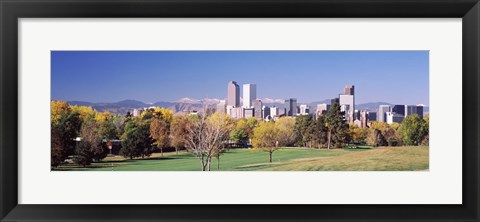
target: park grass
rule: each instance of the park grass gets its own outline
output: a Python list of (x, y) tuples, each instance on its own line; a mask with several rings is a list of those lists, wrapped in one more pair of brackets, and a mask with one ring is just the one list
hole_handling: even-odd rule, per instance
[[(269, 158), (268, 153), (261, 150), (253, 149), (231, 149), (221, 156), (220, 161), (220, 171), (372, 171), (376, 170), (393, 171), (428, 170), (428, 147), (382, 147), (376, 148), (360, 147), (355, 149), (334, 149), (282, 148), (274, 152), (273, 157), (273, 163), (268, 162)], [(98, 163), (93, 163), (90, 167), (83, 168), (70, 164), (53, 169), (54, 170), (75, 170), (98, 171), (200, 171), (200, 164), (198, 159), (185, 151), (181, 151), (178, 155), (175, 152), (165, 153), (163, 157), (156, 153), (147, 158), (130, 160), (119, 156), (109, 157)], [(211, 166), (211, 171), (217, 171), (217, 160), (213, 159)]]
[(406, 171), (429, 170), (429, 151), (428, 147), (423, 147), (385, 147), (375, 148), (364, 152), (350, 153), (337, 157), (312, 158), (306, 159), (289, 161), (284, 164), (277, 166), (273, 166), (263, 170), (280, 171)]

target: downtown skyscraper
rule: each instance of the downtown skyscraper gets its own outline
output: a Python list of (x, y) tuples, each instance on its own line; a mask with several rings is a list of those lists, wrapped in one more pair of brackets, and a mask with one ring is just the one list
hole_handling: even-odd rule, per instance
[(348, 85), (344, 87), (344, 95), (352, 95), (356, 94), (354, 92), (354, 87), (355, 89), (354, 85)]
[(243, 84), (243, 107), (246, 108), (250, 108), (252, 107), (252, 103), (256, 98), (256, 85), (254, 84)]
[(378, 122), (386, 122), (387, 112), (391, 112), (391, 108), (390, 105), (380, 105), (378, 110), (377, 119)]
[(230, 81), (229, 83), (228, 81), (228, 87), (227, 102), (227, 106), (238, 107), (240, 106), (240, 89), (238, 84), (234, 81)]
[(346, 85), (344, 89), (344, 94), (340, 94), (338, 98), (339, 98), (339, 104), (342, 112), (345, 112), (345, 119), (352, 124), (355, 118), (355, 100), (354, 85)]
[(287, 105), (287, 116), (292, 116), (292, 117), (297, 115), (297, 99), (295, 98), (289, 98), (291, 99), (285, 100), (285, 102)]

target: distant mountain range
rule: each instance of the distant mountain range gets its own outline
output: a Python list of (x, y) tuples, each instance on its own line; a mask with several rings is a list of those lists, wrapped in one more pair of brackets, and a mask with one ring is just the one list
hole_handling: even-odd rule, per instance
[[(182, 98), (174, 102), (166, 102), (162, 101), (153, 103), (146, 103), (135, 100), (123, 100), (118, 102), (108, 103), (96, 103), (81, 101), (68, 101), (69, 105), (89, 106), (98, 111), (103, 112), (107, 111), (112, 113), (125, 114), (130, 111), (130, 112), (134, 109), (151, 107), (153, 106), (164, 107), (172, 110), (176, 113), (184, 111), (194, 111), (203, 112), (206, 105), (207, 106), (212, 107), (219, 103), (220, 99), (205, 98), (200, 100), (188, 98)], [(356, 104), (355, 109), (361, 110), (376, 111), (380, 105), (394, 105), (386, 102), (370, 102), (368, 103)], [(274, 99), (266, 98), (261, 100), (265, 106), (275, 106), (281, 108), (286, 108), (287, 106), (283, 99)], [(312, 109), (316, 109), (317, 104), (321, 104), (323, 103), (330, 104), (330, 99), (308, 103), (299, 103), (296, 105), (305, 104), (309, 105)], [(428, 107), (424, 107), (424, 113), (429, 111)]]

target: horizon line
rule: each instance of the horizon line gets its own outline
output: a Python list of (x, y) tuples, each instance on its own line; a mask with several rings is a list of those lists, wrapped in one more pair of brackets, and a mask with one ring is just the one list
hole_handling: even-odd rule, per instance
[[(106, 102), (94, 102), (83, 100), (69, 100), (55, 99), (51, 99), (51, 101), (55, 100), (59, 101), (74, 102), (83, 102), (96, 104), (103, 103), (109, 103), (109, 104), (122, 102), (127, 101), (131, 101), (140, 102), (149, 105), (162, 102), (175, 103), (181, 103), (177, 101), (165, 101), (145, 102), (140, 100), (132, 99), (125, 99), (116, 101)], [(422, 105), (428, 107), (429, 105), (423, 103), (413, 104), (401, 104), (382, 101), (374, 101), (376, 102), (368, 101), (370, 102), (355, 103), (358, 104), (379, 103), (383, 103), (393, 105)], [(322, 100), (306, 102), (298, 102), (297, 100), (297, 104), (301, 105), (302, 104), (316, 103), (325, 101), (329, 101), (332, 99), (324, 99)], [(179, 99), (178, 100), (186, 98), (199, 101), (206, 99), (210, 99), (225, 100), (227, 99), (212, 98), (196, 99), (188, 97), (184, 97)], [(286, 100), (284, 99), (274, 99), (268, 98), (266, 99), (277, 100)], [(273, 102), (273, 103), (268, 102), (268, 104), (278, 104), (277, 102)], [(280, 104), (286, 104), (284, 103), (286, 102), (282, 103)], [(259, 99), (262, 100), (264, 99)]]

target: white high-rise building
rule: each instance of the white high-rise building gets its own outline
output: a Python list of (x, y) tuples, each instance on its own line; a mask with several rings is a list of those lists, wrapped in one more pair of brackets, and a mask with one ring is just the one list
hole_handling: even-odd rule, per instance
[(300, 105), (300, 115), (306, 115), (310, 113), (310, 106), (306, 105), (307, 104), (304, 104)]
[(389, 124), (391, 124), (395, 122), (398, 123), (402, 123), (403, 119), (404, 119), (404, 115), (398, 114), (394, 112), (386, 112), (385, 114), (386, 118), (386, 122)]
[(389, 112), (391, 112), (391, 107), (388, 105), (380, 105), (379, 108), (377, 118), (378, 122), (386, 122), (386, 117), (387, 117), (386, 113)]
[(243, 107), (245, 108), (249, 108), (253, 106), (252, 103), (257, 97), (256, 96), (256, 85), (254, 84), (244, 84), (243, 87)]
[(278, 108), (274, 106), (272, 107), (270, 107), (270, 114), (272, 117), (276, 117), (278, 114)]
[(323, 115), (327, 113), (330, 108), (330, 105), (328, 105), (324, 103), (322, 104), (317, 104), (317, 108), (316, 115), (317, 117)]
[(340, 96), (339, 94), (339, 104), (343, 112), (345, 112), (345, 119), (349, 122), (353, 122), (354, 118), (355, 103), (354, 102), (354, 95), (345, 95), (341, 94)]

